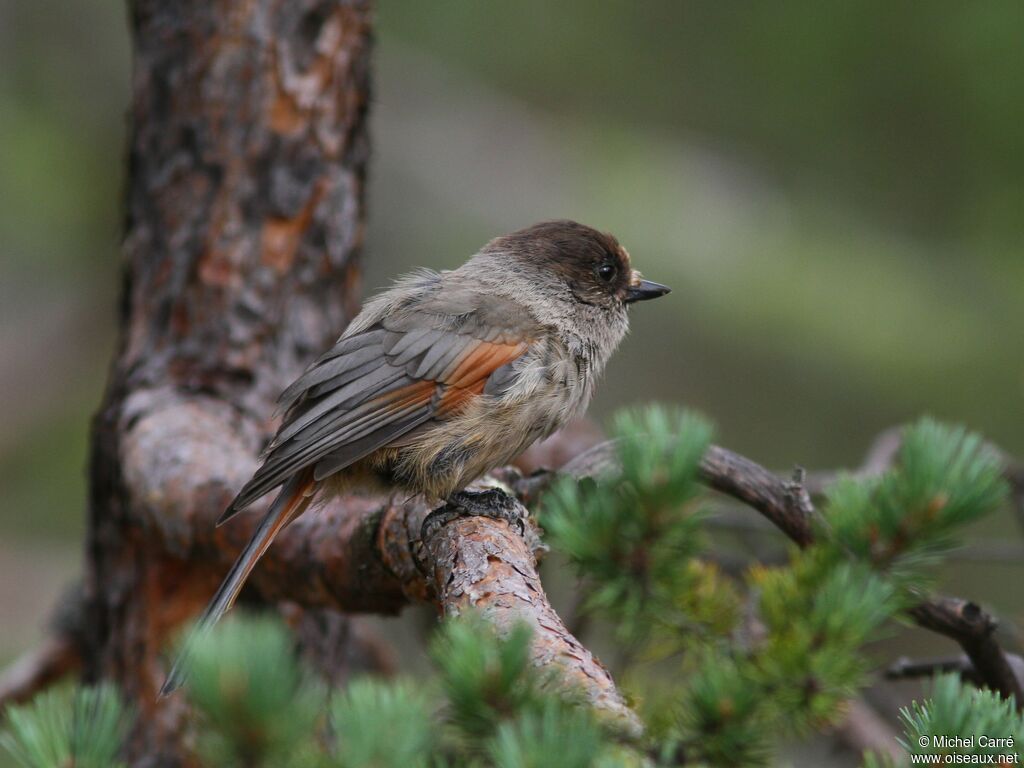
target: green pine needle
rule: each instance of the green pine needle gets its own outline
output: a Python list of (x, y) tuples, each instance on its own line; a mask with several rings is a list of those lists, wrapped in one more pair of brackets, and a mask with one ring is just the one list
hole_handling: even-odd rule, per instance
[(0, 736), (0, 743), (23, 768), (49, 768), (74, 765), (78, 768), (112, 768), (123, 765), (117, 758), (130, 725), (130, 718), (116, 690), (107, 684), (96, 687), (46, 691), (25, 705), (9, 707), (6, 712), (7, 726)]
[(697, 482), (697, 468), (712, 438), (713, 428), (704, 418), (692, 412), (656, 405), (644, 408), (619, 412), (613, 419), (613, 431), (622, 468), (621, 480), (633, 486), (639, 496), (649, 502), (661, 502), (669, 506), (683, 504), (702, 492)]
[[(778, 734), (801, 734), (832, 722), (866, 678), (869, 665), (862, 648), (926, 581), (931, 566), (953, 545), (964, 526), (999, 507), (1008, 495), (998, 458), (978, 436), (925, 419), (906, 430), (896, 466), (877, 479), (841, 481), (829, 490), (828, 523), (814, 546), (794, 554), (786, 566), (752, 569), (744, 584), (702, 561), (699, 465), (711, 439), (711, 427), (699, 416), (656, 406), (621, 414), (614, 419), (621, 473), (601, 481), (559, 482), (545, 498), (540, 517), (551, 543), (566, 554), (584, 579), (588, 607), (614, 623), (620, 642), (649, 658), (666, 657), (684, 648), (682, 685), (644, 697), (658, 706), (647, 744), (669, 764), (682, 754), (689, 765), (756, 766), (768, 764)], [(330, 701), (297, 660), (291, 638), (278, 621), (235, 616), (195, 643), (189, 658), (188, 693), (200, 717), (198, 752), (206, 765), (294, 768), (492, 765), (507, 768), (641, 766), (650, 761), (606, 731), (593, 711), (561, 694), (531, 660), (531, 628), (520, 624), (501, 636), (478, 614), (445, 621), (431, 647), (440, 685), (357, 680)], [(128, 720), (113, 688), (43, 694), (27, 706), (11, 708), (0, 741), (25, 768), (116, 766)], [(1018, 754), (1024, 739), (1024, 723), (1011, 702), (947, 676), (936, 679), (931, 699), (903, 710), (904, 746), (917, 753)], [(1012, 738), (1016, 747), (920, 747), (923, 736), (970, 735)], [(889, 768), (888, 757), (865, 755), (868, 768)]]
[(1007, 486), (1002, 477), (999, 457), (985, 445), (981, 437), (962, 428), (943, 425), (929, 419), (924, 419), (905, 430), (896, 466), (879, 478), (869, 481), (848, 479), (839, 482), (829, 491), (828, 524), (840, 551), (850, 552), (888, 574), (893, 581), (905, 589), (926, 587), (930, 569), (956, 544), (956, 537), (965, 525), (993, 512), (1007, 499)]
[[(1024, 719), (1016, 710), (1013, 699), (1003, 699), (995, 692), (977, 689), (965, 684), (955, 675), (942, 675), (935, 678), (931, 697), (923, 703), (914, 702), (911, 707), (901, 709), (901, 718), (904, 728), (904, 738), (899, 741), (911, 754), (1010, 755), (1024, 756)], [(974, 737), (974, 744), (936, 743), (933, 738), (943, 736)], [(991, 739), (1012, 739), (1012, 745), (983, 745), (981, 739), (982, 735)]]
[(768, 748), (769, 734), (763, 704), (765, 691), (754, 684), (753, 670), (745, 660), (733, 657), (719, 650), (706, 649), (698, 658), (695, 672), (690, 680), (683, 698), (680, 722), (682, 741), (688, 759), (726, 768), (737, 766), (762, 766), (768, 763), (770, 752)]
[(599, 756), (604, 748), (603, 734), (590, 713), (581, 708), (572, 708), (555, 701), (548, 701), (539, 710), (526, 712), (514, 720), (502, 724), (487, 749), (495, 768), (591, 768), (599, 764)]
[(440, 672), (441, 682), (450, 706), (450, 717), (457, 728), (470, 738), (480, 738), (492, 735), (500, 724), (525, 709), (536, 706), (542, 699), (539, 678), (531, 663), (530, 654), (531, 629), (525, 625), (518, 625), (505, 637), (499, 637), (494, 629), (476, 614), (471, 614), (447, 620), (437, 633), (432, 646), (432, 657)]
[(616, 417), (614, 430), (621, 468), (620, 475), (599, 482), (563, 480), (546, 496), (539, 516), (550, 543), (568, 556), (587, 585), (586, 610), (595, 611), (614, 621), (620, 640), (629, 643), (650, 635), (652, 627), (678, 628), (704, 618), (684, 614), (689, 601), (684, 597), (700, 574), (686, 565), (701, 549), (700, 515), (695, 503), (703, 491), (697, 481), (697, 469), (711, 439), (712, 429), (705, 420), (690, 413), (656, 406), (622, 413)]
[(206, 636), (196, 640), (189, 656), (188, 695), (203, 716), (203, 728), (199, 751), (206, 762), (216, 765), (302, 766), (312, 764), (312, 752), (316, 745), (316, 732), (324, 707), (324, 692), (314, 683), (295, 657), (291, 638), (280, 622), (269, 618), (256, 618), (236, 615), (227, 619)]
[(869, 666), (861, 647), (900, 606), (892, 586), (864, 564), (845, 562), (832, 565), (812, 550), (795, 557), (790, 566), (756, 572), (754, 578), (760, 590), (761, 616), (768, 630), (767, 639), (752, 658), (758, 684), (771, 693), (773, 706), (780, 716), (779, 726), (788, 732), (802, 733), (830, 722), (840, 713), (842, 704), (862, 685)]
[(345, 691), (333, 700), (330, 708), (331, 720), (337, 740), (335, 759), (329, 764), (344, 768), (351, 766), (372, 766), (376, 768), (415, 768), (428, 765), (436, 743), (436, 728), (426, 696), (409, 682), (383, 682), (370, 679), (353, 681)]

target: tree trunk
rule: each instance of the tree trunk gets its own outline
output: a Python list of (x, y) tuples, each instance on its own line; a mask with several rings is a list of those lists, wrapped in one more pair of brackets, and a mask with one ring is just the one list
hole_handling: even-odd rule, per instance
[[(134, 59), (119, 345), (104, 400), (93, 424), (82, 665), (87, 680), (115, 680), (139, 712), (128, 755), (132, 765), (177, 765), (189, 762), (180, 696), (158, 704), (155, 696), (166, 668), (166, 638), (171, 629), (199, 610), (224, 572), (224, 553), (236, 552), (245, 530), (213, 531), (213, 522), (256, 465), (256, 455), (272, 428), (273, 399), (313, 356), (332, 341), (356, 310), (364, 216), (371, 7), (365, 0), (186, 0), (172, 3), (135, 0), (129, 10)], [(341, 639), (358, 637), (331, 620), (303, 622), (301, 635), (320, 631)]]

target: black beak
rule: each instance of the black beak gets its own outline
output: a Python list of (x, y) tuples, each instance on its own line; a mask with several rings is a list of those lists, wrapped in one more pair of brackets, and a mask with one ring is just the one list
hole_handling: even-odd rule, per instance
[(630, 303), (658, 298), (668, 293), (672, 290), (664, 285), (643, 279), (638, 282), (640, 283), (628, 286), (624, 300), (626, 303)]

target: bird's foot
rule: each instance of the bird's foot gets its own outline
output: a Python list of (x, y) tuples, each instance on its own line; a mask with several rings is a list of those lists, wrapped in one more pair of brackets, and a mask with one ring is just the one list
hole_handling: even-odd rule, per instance
[(513, 496), (497, 487), (479, 490), (464, 490), (453, 493), (443, 506), (432, 511), (424, 521), (421, 533), (421, 539), (425, 540), (446, 524), (460, 518), (477, 516), (501, 520), (515, 526), (521, 535), (526, 535), (526, 518), (529, 512)]
[(504, 519), (509, 522), (519, 519), (525, 514), (525, 510), (517, 500), (507, 492), (498, 488), (488, 488), (480, 490), (464, 490), (456, 492), (448, 498), (446, 506), (453, 507), (459, 510), (465, 515), (476, 515)]

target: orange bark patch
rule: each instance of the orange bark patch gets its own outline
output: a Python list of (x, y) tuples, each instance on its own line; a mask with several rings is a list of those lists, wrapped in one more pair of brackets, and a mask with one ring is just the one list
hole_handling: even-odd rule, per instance
[(323, 194), (323, 184), (317, 184), (312, 195), (297, 216), (291, 218), (271, 217), (264, 222), (261, 237), (261, 263), (272, 268), (280, 274), (287, 272), (294, 260), (301, 239), (313, 218), (313, 214)]

